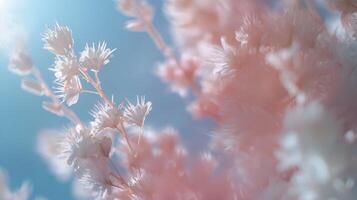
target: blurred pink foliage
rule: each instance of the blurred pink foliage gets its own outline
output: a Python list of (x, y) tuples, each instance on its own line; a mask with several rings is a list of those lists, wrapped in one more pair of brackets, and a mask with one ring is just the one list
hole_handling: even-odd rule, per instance
[[(354, 200), (357, 196), (356, 180), (357, 176), (355, 133), (357, 126), (357, 0), (302, 1), (224, 0), (167, 0), (164, 9), (171, 27), (176, 47), (167, 45), (153, 24), (154, 10), (145, 0), (117, 0), (118, 9), (131, 19), (126, 26), (128, 30), (148, 33), (166, 59), (157, 67), (157, 75), (176, 92), (184, 97), (188, 95), (195, 97), (187, 108), (196, 118), (212, 118), (217, 124), (206, 152), (195, 156), (179, 141), (179, 134), (172, 127), (158, 131), (145, 128), (144, 122), (152, 108), (151, 102), (147, 102), (144, 97), (137, 97), (137, 103), (117, 103), (106, 95), (101, 86), (99, 72), (109, 61), (114, 50), (108, 49), (105, 43), (86, 47), (78, 56), (74, 51), (71, 31), (68, 27), (57, 25), (44, 35), (45, 48), (56, 55), (54, 69), (59, 96), (51, 91), (23, 49), (17, 49), (12, 56), (10, 68), (21, 75), (32, 75), (33, 79), (23, 81), (23, 88), (38, 95), (45, 95), (51, 99), (42, 105), (46, 110), (67, 118), (73, 122), (73, 127), (63, 131), (51, 131), (40, 134), (38, 150), (60, 179), (69, 179), (73, 173), (82, 186), (75, 182), (76, 194), (83, 197), (90, 192), (98, 199), (213, 200), (221, 199), (246, 200), (321, 200), (329, 199)], [(88, 124), (82, 122), (68, 106), (78, 103), (81, 92), (97, 93), (101, 100), (92, 113), (94, 120)], [(341, 26), (331, 32), (331, 23), (323, 15), (332, 14), (336, 15)], [(82, 80), (91, 85), (93, 90), (83, 89)]]

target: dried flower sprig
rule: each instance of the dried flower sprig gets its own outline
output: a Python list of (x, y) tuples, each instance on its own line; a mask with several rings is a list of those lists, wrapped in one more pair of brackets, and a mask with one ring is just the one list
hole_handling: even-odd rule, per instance
[[(30, 92), (54, 98), (53, 102), (43, 103), (46, 110), (71, 118), (75, 124), (63, 132), (65, 140), (56, 137), (42, 141), (63, 141), (60, 150), (82, 184), (99, 199), (153, 199), (157, 200), (176, 199), (236, 199), (283, 200), (287, 199), (306, 200), (335, 199), (354, 200), (357, 195), (355, 141), (357, 129), (357, 101), (356, 46), (356, 12), (354, 0), (327, 0), (331, 8), (341, 13), (340, 23), (344, 32), (339, 35), (330, 31), (316, 7), (321, 1), (281, 1), (245, 0), (191, 0), (168, 0), (165, 7), (177, 46), (176, 53), (164, 41), (152, 22), (154, 14), (151, 6), (144, 0), (119, 0), (118, 5), (123, 14), (135, 19), (127, 24), (129, 31), (146, 31), (166, 58), (159, 68), (158, 75), (170, 84), (174, 91), (184, 94), (190, 89), (195, 95), (189, 109), (193, 115), (213, 119), (217, 126), (212, 137), (212, 149), (206, 150), (201, 156), (195, 157), (179, 143), (178, 132), (171, 128), (156, 132), (143, 127), (152, 104), (145, 101), (144, 97), (137, 97), (137, 103), (117, 104), (107, 96), (102, 87), (99, 72), (109, 61), (113, 50), (107, 48), (106, 43), (85, 47), (79, 58), (74, 51), (71, 30), (58, 24), (44, 35), (45, 48), (57, 55), (54, 69), (62, 100), (48, 92), (48, 87), (43, 87), (40, 75), (24, 80), (22, 87)], [(63, 104), (74, 105), (79, 99), (79, 95), (84, 92), (97, 94), (101, 101), (92, 112), (93, 120), (89, 125), (77, 122)], [(12, 70), (22, 75), (33, 74), (32, 65), (27, 54), (12, 56)], [(43, 157), (49, 157), (59, 151), (43, 147)], [(85, 81), (91, 86), (90, 90), (82, 88), (81, 81)], [(116, 143), (117, 135), (123, 138)], [(109, 130), (120, 134), (106, 133)]]
[[(151, 102), (145, 102), (144, 97), (141, 97), (141, 101), (135, 106), (128, 102), (128, 107), (124, 109), (122, 105), (116, 107), (116, 103), (106, 95), (102, 88), (99, 73), (101, 67), (109, 63), (109, 59), (114, 51), (106, 47), (106, 42), (99, 43), (97, 48), (93, 45), (92, 47), (86, 46), (79, 59), (72, 48), (74, 43), (71, 30), (67, 27), (57, 24), (52, 30), (47, 30), (43, 37), (44, 48), (55, 54), (56, 58), (53, 67), (49, 69), (54, 72), (58, 96), (45, 83), (39, 71), (32, 63), (30, 56), (27, 55), (24, 49), (14, 51), (14, 53), (10, 69), (18, 74), (25, 75), (32, 75), (34, 79), (24, 79), (22, 83), (22, 88), (34, 94), (48, 96), (52, 101), (43, 103), (44, 109), (58, 115), (68, 117), (73, 123), (73, 128), (69, 128), (63, 137), (58, 137), (44, 136), (43, 142), (61, 143), (58, 150), (50, 152), (51, 148), (41, 148), (42, 151), (50, 151), (41, 153), (45, 158), (49, 158), (52, 154), (62, 154), (62, 156), (73, 169), (75, 174), (85, 187), (91, 189), (97, 197), (105, 198), (112, 193), (112, 189), (116, 188), (121, 190), (130, 191), (130, 186), (114, 164), (110, 157), (112, 145), (112, 139), (103, 135), (106, 129), (117, 130), (124, 139), (132, 154), (134, 155), (136, 151), (130, 143), (127, 127), (130, 124), (134, 124), (143, 128), (145, 119), (151, 109)], [(74, 112), (64, 105), (65, 102), (68, 106), (76, 104), (79, 99), (79, 95), (83, 92), (87, 92), (95, 94), (99, 96), (103, 103), (99, 104), (92, 113), (94, 120), (88, 126), (81, 121)], [(83, 89), (81, 82), (83, 80), (93, 87), (94, 91)], [(58, 163), (59, 159), (54, 159), (48, 163)], [(65, 173), (66, 169), (62, 167), (63, 171), (59, 174)]]
[(12, 57), (17, 59), (11, 61), (10, 65), (10, 69), (17, 72), (17, 74), (20, 69), (22, 75), (28, 76), (32, 76), (35, 80), (24, 79), (22, 83), (22, 88), (27, 91), (28, 91), (37, 95), (44, 95), (51, 99), (50, 103), (46, 101), (42, 103), (44, 108), (45, 109), (60, 116), (63, 116), (67, 118), (71, 121), (76, 124), (81, 124), (81, 122), (77, 115), (63, 104), (61, 104), (59, 99), (52, 91), (43, 79), (41, 74), (39, 70), (34, 66), (31, 58), (27, 55), (25, 47), (22, 45), (16, 48), (12, 53)]

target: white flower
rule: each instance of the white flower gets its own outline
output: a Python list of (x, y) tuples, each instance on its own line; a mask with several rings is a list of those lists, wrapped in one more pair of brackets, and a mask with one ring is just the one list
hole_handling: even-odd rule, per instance
[(112, 50), (108, 48), (106, 48), (106, 44), (107, 43), (103, 42), (98, 44), (97, 49), (94, 44), (91, 47), (87, 44), (84, 51), (81, 54), (80, 61), (84, 67), (90, 69), (94, 71), (99, 71), (101, 67), (109, 63), (109, 59), (112, 54), (116, 49)]
[(54, 30), (48, 29), (43, 36), (44, 46), (45, 49), (57, 55), (61, 55), (62, 56), (66, 55), (68, 51), (72, 49), (73, 45), (74, 42), (73, 42), (71, 30), (68, 27), (64, 26), (60, 26), (59, 24), (55, 24)]
[(142, 127), (144, 124), (145, 119), (147, 115), (148, 115), (152, 108), (152, 103), (150, 102), (145, 102), (145, 97), (141, 96), (143, 97), (137, 97), (137, 101), (136, 105), (134, 105), (129, 101), (128, 100), (128, 104), (124, 112), (124, 115), (128, 123), (138, 125), (136, 126)]
[(13, 72), (19, 75), (27, 75), (31, 73), (33, 68), (33, 63), (31, 58), (23, 48), (17, 48), (12, 52), (10, 56), (10, 60), (9, 69)]
[(89, 129), (78, 126), (74, 128), (69, 129), (65, 139), (62, 146), (64, 149), (63, 153), (66, 159), (68, 164), (73, 166), (75, 170), (81, 170), (81, 160), (93, 159), (97, 159), (101, 157), (108, 157), (111, 149), (112, 142), (110, 138), (106, 137), (96, 137)]
[(79, 74), (80, 65), (76, 58), (74, 56), (70, 56), (62, 57), (57, 56), (53, 68), (50, 68), (51, 71), (54, 71), (55, 75), (57, 81), (61, 81), (61, 82), (70, 80), (71, 79), (72, 79)]
[(119, 108), (113, 107), (105, 103), (99, 103), (98, 106), (97, 104), (91, 114), (93, 116), (94, 120), (95, 121), (91, 122), (92, 128), (95, 133), (99, 132), (105, 129), (106, 128), (110, 128), (115, 129), (119, 123), (120, 124), (123, 120), (123, 115)]
[(80, 80), (78, 76), (75, 77), (65, 82), (56, 82), (59, 86), (55, 89), (57, 89), (56, 93), (58, 93), (60, 98), (62, 98), (63, 102), (66, 102), (68, 106), (70, 106), (78, 102), (79, 96), (82, 89), (82, 84), (81, 86)]
[(63, 153), (69, 165), (73, 166), (76, 175), (84, 186), (84, 187), (89, 189), (100, 199), (105, 199), (106, 195), (110, 193), (113, 186), (118, 187), (122, 187), (123, 180), (110, 166), (110, 162), (109, 154), (111, 149), (112, 143), (111, 139), (107, 137), (98, 137), (92, 133), (88, 128), (78, 127), (70, 129), (66, 138), (63, 144), (64, 149)]
[(80, 67), (80, 65), (75, 56), (71, 55), (67, 55), (66, 57), (58, 56), (56, 57), (55, 66), (49, 70), (55, 71), (54, 72), (56, 78), (55, 82), (59, 85), (57, 88), (57, 93), (59, 93), (59, 97), (70, 106), (76, 103), (77, 103), (82, 87), (79, 77)]

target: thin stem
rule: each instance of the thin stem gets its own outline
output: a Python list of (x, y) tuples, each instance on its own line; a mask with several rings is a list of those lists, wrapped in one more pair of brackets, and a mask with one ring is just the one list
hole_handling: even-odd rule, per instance
[(142, 136), (144, 132), (143, 127), (142, 125), (140, 128), (140, 129), (138, 141), (138, 147), (140, 145)]
[[(98, 94), (106, 103), (112, 107), (116, 107), (115, 106), (114, 102), (110, 101), (108, 97), (106, 95), (101, 86), (101, 84), (98, 71), (94, 71), (95, 79), (95, 80), (90, 76), (86, 70), (81, 69), (80, 71), (82, 74), (85, 80), (95, 88), (98, 93)], [(131, 145), (130, 141), (128, 137), (128, 134), (122, 123), (120, 123), (117, 127), (117, 129), (123, 136), (125, 140), (126, 141), (130, 151), (130, 153), (134, 153), (134, 151)]]
[(76, 114), (76, 113), (61, 103), (61, 102), (58, 98), (49, 87), (43, 78), (38, 68), (34, 67), (32, 71), (33, 76), (34, 76), (41, 85), (45, 91), (45, 95), (50, 98), (55, 103), (59, 105), (61, 105), (61, 109), (63, 112), (65, 117), (75, 124), (79, 124), (79, 125), (83, 126), (83, 125), (80, 119)]
[(121, 122), (118, 126), (117, 124), (117, 130), (121, 133), (125, 140), (129, 148), (130, 153), (134, 153), (134, 150), (131, 144), (129, 139), (128, 134), (122, 123)]
[(149, 35), (154, 42), (156, 46), (160, 51), (166, 58), (174, 60), (178, 65), (179, 63), (179, 59), (177, 58), (169, 45), (168, 46), (159, 32), (152, 23), (152, 22), (145, 19), (144, 18), (138, 5), (138, 4), (137, 0), (133, 0), (135, 4), (134, 3), (135, 6), (137, 17), (145, 24), (146, 30)]
[(82, 93), (92, 94), (99, 95), (99, 93), (95, 91), (87, 90), (81, 90)]
[[(153, 24), (152, 22), (145, 19), (144, 18), (138, 5), (138, 0), (133, 0), (135, 4), (136, 14), (139, 19), (143, 22), (146, 28), (146, 31), (150, 37), (154, 42), (159, 51), (169, 60), (174, 60), (177, 65), (180, 65), (180, 62), (175, 53), (172, 49), (164, 40), (162, 36)], [(191, 87), (192, 91), (194, 95), (199, 96), (201, 92), (200, 91), (200, 87), (195, 83), (193, 83)]]
[(115, 175), (116, 178), (119, 179), (123, 186), (124, 184), (127, 188), (128, 186), (128, 185), (125, 179), (121, 176), (119, 171), (113, 162), (114, 161), (110, 158), (109, 157), (109, 162), (111, 166), (114, 170), (116, 174)]
[(82, 69), (80, 71), (84, 78), (89, 84), (93, 86), (93, 87), (97, 92), (98, 94), (104, 101), (106, 103), (112, 107), (115, 107), (115, 105), (106, 95), (101, 86), (101, 83), (99, 77), (98, 72), (94, 72), (96, 80), (95, 80), (89, 75), (87, 71)]
[(95, 76), (95, 80), (97, 84), (101, 86), (101, 82), (99, 76), (99, 72), (98, 71), (94, 71)]

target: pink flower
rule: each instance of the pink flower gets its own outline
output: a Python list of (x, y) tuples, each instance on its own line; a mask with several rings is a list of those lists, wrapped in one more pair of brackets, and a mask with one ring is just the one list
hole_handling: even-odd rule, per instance
[(183, 56), (179, 64), (175, 62), (177, 61), (173, 60), (168, 60), (167, 62), (160, 65), (157, 71), (158, 76), (164, 80), (166, 82), (170, 83), (173, 91), (176, 92), (182, 96), (186, 96), (187, 90), (191, 88), (191, 87), (195, 87), (195, 78), (197, 74), (198, 64), (196, 59), (187, 55), (188, 56)]

